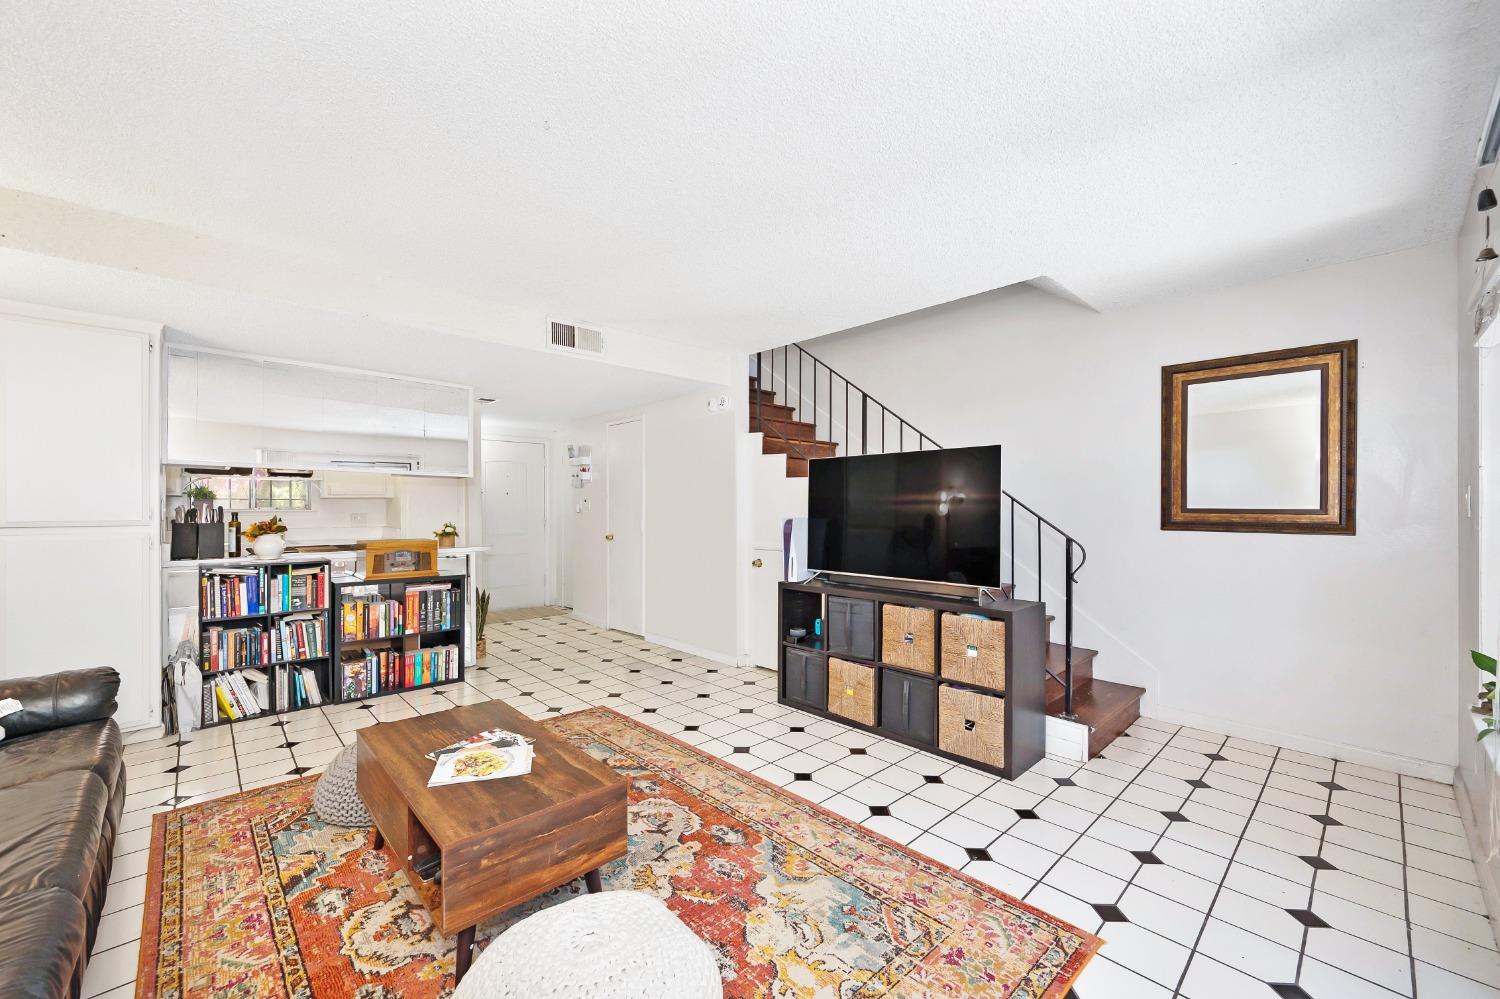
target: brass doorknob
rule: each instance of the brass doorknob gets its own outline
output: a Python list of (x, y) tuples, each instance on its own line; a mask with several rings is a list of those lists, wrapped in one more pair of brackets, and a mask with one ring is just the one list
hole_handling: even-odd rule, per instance
[(752, 567), (757, 568), (761, 568), (764, 564), (762, 558), (756, 558), (751, 562)]
[(605, 541), (614, 541), (614, 533), (609, 533), (605, 535)]

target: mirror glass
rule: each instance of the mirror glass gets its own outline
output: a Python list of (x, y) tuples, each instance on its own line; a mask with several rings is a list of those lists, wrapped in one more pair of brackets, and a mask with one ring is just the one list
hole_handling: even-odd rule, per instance
[(1200, 509), (1316, 510), (1322, 505), (1322, 370), (1306, 370), (1191, 383), (1186, 390), (1186, 507)]

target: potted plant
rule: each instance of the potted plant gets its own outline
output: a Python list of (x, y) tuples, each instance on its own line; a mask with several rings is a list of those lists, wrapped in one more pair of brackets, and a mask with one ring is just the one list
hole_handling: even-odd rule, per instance
[(452, 522), (445, 522), (441, 530), (433, 532), (438, 541), (439, 548), (450, 548), (454, 547), (459, 535), (456, 525)]
[(1497, 731), (1494, 709), (1496, 690), (1497, 658), (1471, 649), (1471, 659), (1476, 667), (1491, 678), (1481, 684), (1477, 704), (1472, 708), (1473, 712), (1485, 716), (1486, 726), (1477, 737), (1481, 740)]
[(484, 629), (486, 624), (490, 599), (489, 593), (485, 590), (477, 590), (476, 595), (476, 657), (481, 660), (487, 655), (487, 642)]
[(279, 516), (274, 516), (268, 520), (257, 522), (244, 531), (244, 537), (252, 542), (252, 549), (257, 557), (270, 559), (278, 557), (285, 551), (285, 535), (287, 531), (287, 525), (279, 520)]
[(216, 498), (216, 492), (208, 486), (199, 482), (188, 487), (185, 491), (184, 495), (194, 506), (197, 510), (201, 520), (206, 520), (207, 516), (212, 510), (213, 502)]

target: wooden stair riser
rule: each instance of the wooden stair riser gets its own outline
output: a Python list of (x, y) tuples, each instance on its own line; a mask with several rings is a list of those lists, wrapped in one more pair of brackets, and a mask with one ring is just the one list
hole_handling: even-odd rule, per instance
[(769, 437), (777, 437), (795, 441), (816, 441), (816, 429), (812, 424), (798, 421), (775, 419), (763, 419), (758, 429)]
[(758, 407), (752, 402), (749, 408), (748, 419), (748, 426), (751, 432), (758, 430), (757, 423), (761, 421), (773, 421), (796, 422), (794, 410), (788, 406), (767, 403)]
[(837, 454), (837, 445), (829, 442), (807, 441), (788, 442), (767, 433), (763, 438), (763, 454), (786, 454), (790, 457), (800, 457), (809, 459), (831, 457)]
[[(1073, 652), (1073, 671), (1075, 692), (1088, 683), (1093, 677), (1093, 664), (1098, 652), (1094, 650), (1075, 646)], [(1065, 675), (1066, 661), (1066, 649), (1061, 643), (1049, 643), (1047, 666), (1049, 673), (1061, 678)]]

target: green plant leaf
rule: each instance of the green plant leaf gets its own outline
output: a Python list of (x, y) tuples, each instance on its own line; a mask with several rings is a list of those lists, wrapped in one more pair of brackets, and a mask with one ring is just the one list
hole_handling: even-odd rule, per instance
[(1480, 670), (1491, 675), (1496, 675), (1497, 671), (1497, 659), (1494, 657), (1475, 650), (1471, 650), (1471, 657), (1476, 667)]
[(1481, 741), (1486, 737), (1495, 733), (1498, 730), (1492, 726), (1480, 731), (1475, 741)]

